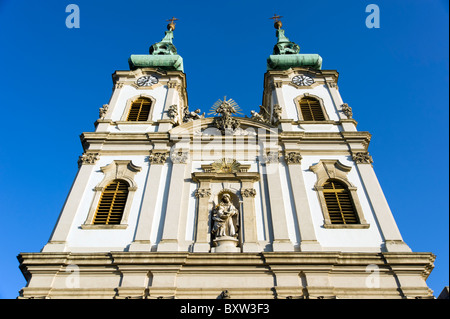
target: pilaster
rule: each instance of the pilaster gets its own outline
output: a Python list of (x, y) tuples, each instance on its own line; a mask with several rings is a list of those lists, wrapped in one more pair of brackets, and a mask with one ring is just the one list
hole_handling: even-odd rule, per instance
[(178, 94), (178, 88), (180, 84), (176, 81), (169, 81), (167, 84), (168, 89), (167, 92), (166, 100), (164, 106), (162, 117), (162, 120), (159, 121), (159, 126), (158, 131), (166, 131), (170, 130), (173, 126), (173, 123), (171, 117), (169, 116), (169, 112), (171, 108), (171, 106), (177, 104), (179, 99)]
[(254, 182), (250, 181), (243, 181), (241, 187), (241, 193), (243, 201), (243, 237), (242, 252), (255, 252), (259, 251), (259, 247), (257, 241), (257, 227), (256, 222), (255, 201), (256, 191), (253, 187)]
[(292, 125), (291, 123), (292, 119), (288, 119), (284, 97), (282, 89), (283, 85), (283, 82), (279, 80), (275, 80), (274, 83), (274, 100), (276, 101), (272, 107), (271, 114), (272, 118), (273, 116), (273, 108), (275, 104), (278, 104), (281, 109), (281, 116), (283, 120), (283, 121), (280, 122), (282, 132), (283, 131), (292, 131)]
[(158, 189), (159, 183), (162, 177), (162, 173), (164, 165), (169, 154), (169, 151), (161, 150), (153, 150), (149, 157), (149, 163), (150, 165), (147, 177), (146, 186), (144, 191), (141, 209), (139, 216), (135, 237), (129, 248), (129, 251), (150, 251), (152, 244), (150, 240), (154, 216), (155, 215), (156, 205), (158, 196), (162, 196), (163, 189)]
[(112, 95), (108, 104), (103, 105), (99, 110), (99, 118), (94, 124), (96, 128), (95, 131), (98, 132), (107, 132), (110, 124), (112, 120), (111, 121), (111, 116), (113, 112), (114, 107), (115, 107), (122, 88), (124, 83), (120, 82), (116, 82), (114, 85)]
[(211, 194), (210, 185), (210, 180), (200, 180), (199, 183), (199, 187), (196, 192), (196, 196), (198, 200), (198, 205), (196, 223), (196, 232), (195, 241), (193, 249), (194, 252), (210, 252), (210, 236), (208, 231), (209, 225), (209, 207), (208, 205)]
[(63, 252), (66, 248), (66, 241), (70, 233), (70, 229), (72, 225), (78, 209), (82, 202), (82, 198), (94, 169), (96, 161), (99, 159), (98, 153), (85, 153), (79, 158), (78, 165), (79, 163), (79, 168), (73, 184), (57, 222), (49, 241), (42, 249), (43, 252)]
[(314, 229), (310, 207), (308, 200), (303, 174), (301, 167), (301, 156), (299, 152), (295, 151), (285, 151), (285, 160), (287, 164), (294, 201), (294, 204), (298, 222), (300, 235), (300, 251), (321, 251), (322, 248), (317, 239)]
[(268, 190), (269, 196), (270, 208), (273, 232), (273, 244), (272, 242), (273, 251), (293, 251), (294, 247), (290, 241), (287, 226), (287, 222), (285, 214), (285, 205), (282, 190), (281, 180), (279, 170), (279, 164), (278, 151), (268, 151), (264, 157)]
[(411, 250), (404, 242), (401, 235), (380, 185), (372, 166), (372, 157), (366, 152), (358, 152), (353, 154), (353, 159), (355, 162), (365, 188), (368, 197), (373, 209), (385, 242), (385, 249), (389, 252), (410, 252)]
[(188, 157), (187, 153), (181, 152), (176, 152), (171, 155), (172, 164), (170, 185), (168, 197), (162, 238), (160, 243), (158, 245), (157, 251), (179, 251), (179, 240), (180, 218), (184, 193), (184, 183), (187, 158)]

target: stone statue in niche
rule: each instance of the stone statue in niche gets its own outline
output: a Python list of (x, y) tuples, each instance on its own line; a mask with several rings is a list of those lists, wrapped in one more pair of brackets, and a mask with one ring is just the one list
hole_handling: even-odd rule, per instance
[(222, 197), (220, 203), (213, 209), (212, 216), (213, 224), (212, 233), (214, 234), (216, 239), (223, 237), (229, 237), (236, 238), (238, 231), (238, 217), (239, 213), (236, 207), (232, 204), (230, 195), (226, 193)]

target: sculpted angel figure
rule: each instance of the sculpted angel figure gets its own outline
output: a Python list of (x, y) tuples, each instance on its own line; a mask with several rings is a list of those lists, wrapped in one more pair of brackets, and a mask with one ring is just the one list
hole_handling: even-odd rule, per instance
[(252, 114), (251, 119), (261, 122), (265, 122), (265, 120), (260, 114), (253, 110), (252, 109), (251, 114)]
[(184, 117), (183, 121), (185, 122), (189, 122), (195, 120), (203, 118), (205, 114), (200, 114), (201, 110), (200, 109), (196, 109), (196, 110), (191, 112), (187, 107), (186, 107), (184, 111)]
[(237, 236), (237, 223), (238, 211), (236, 207), (231, 203), (231, 198), (229, 194), (224, 194), (221, 199), (220, 203), (214, 208), (212, 220), (213, 220), (213, 226), (212, 233), (215, 234), (216, 238), (224, 236), (235, 237)]

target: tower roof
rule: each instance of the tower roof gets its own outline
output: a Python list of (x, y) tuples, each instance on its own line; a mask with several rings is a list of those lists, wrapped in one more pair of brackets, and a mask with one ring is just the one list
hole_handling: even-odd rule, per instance
[(276, 31), (277, 42), (274, 47), (273, 52), (267, 60), (267, 70), (284, 70), (293, 67), (306, 67), (316, 69), (321, 69), (322, 63), (322, 58), (317, 54), (300, 54), (300, 47), (295, 43), (290, 41), (285, 35), (285, 30), (281, 29), (282, 25), (280, 20), (281, 16), (274, 15), (271, 19), (275, 20), (274, 26), (277, 30)]
[(179, 20), (175, 18), (172, 18), (167, 26), (168, 31), (165, 31), (165, 36), (161, 41), (154, 44), (149, 48), (149, 55), (131, 55), (128, 61), (131, 70), (139, 68), (150, 67), (156, 67), (167, 70), (175, 70), (184, 72), (183, 64), (183, 60), (181, 56), (177, 54), (177, 50), (173, 43), (173, 31), (175, 28), (174, 20)]

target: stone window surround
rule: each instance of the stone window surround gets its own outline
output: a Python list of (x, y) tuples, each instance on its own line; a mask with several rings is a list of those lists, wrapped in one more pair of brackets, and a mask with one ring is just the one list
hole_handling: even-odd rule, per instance
[[(332, 120), (331, 121), (326, 111), (325, 104), (323, 100), (323, 99), (316, 95), (308, 93), (304, 93), (294, 98), (294, 103), (296, 107), (298, 115), (298, 121), (300, 121), (303, 123), (312, 123), (329, 124), (333, 124), (336, 122)], [(306, 97), (313, 98), (318, 100), (325, 119), (326, 120), (320, 121), (305, 121), (303, 118), (302, 111), (301, 113), (300, 103), (301, 99), (305, 98)]]
[[(135, 166), (131, 160), (114, 160), (109, 164), (100, 168), (104, 174), (104, 178), (98, 185), (94, 187), (94, 195), (90, 206), (88, 215), (85, 221), (81, 226), (82, 229), (123, 229), (127, 228), (128, 217), (130, 212), (133, 201), (133, 198), (137, 189), (137, 185), (134, 179), (135, 174), (141, 171), (141, 167)], [(129, 184), (127, 201), (125, 206), (120, 224), (112, 225), (104, 225), (98, 224), (94, 225), (93, 221), (95, 214), (101, 195), (109, 183), (117, 179), (124, 180)]]
[[(353, 168), (343, 164), (338, 160), (320, 160), (317, 164), (310, 166), (310, 170), (316, 174), (317, 178), (314, 188), (317, 192), (318, 198), (321, 206), (324, 219), (323, 228), (339, 229), (351, 228), (354, 229), (365, 229), (371, 226), (366, 222), (357, 192), (357, 188), (348, 181), (347, 174)], [(342, 182), (347, 187), (359, 221), (359, 224), (332, 224), (329, 216), (324, 194), (323, 191), (323, 186), (330, 178)]]
[[(155, 109), (156, 100), (153, 96), (146, 94), (138, 94), (140, 95), (135, 95), (127, 100), (126, 103), (125, 107), (124, 112), (123, 112), (119, 122), (126, 123), (138, 123), (142, 124), (150, 122), (152, 123), (154, 107)], [(127, 118), (133, 102), (140, 98), (146, 98), (150, 100), (151, 102), (151, 106), (149, 114), (147, 121), (127, 121)]]

